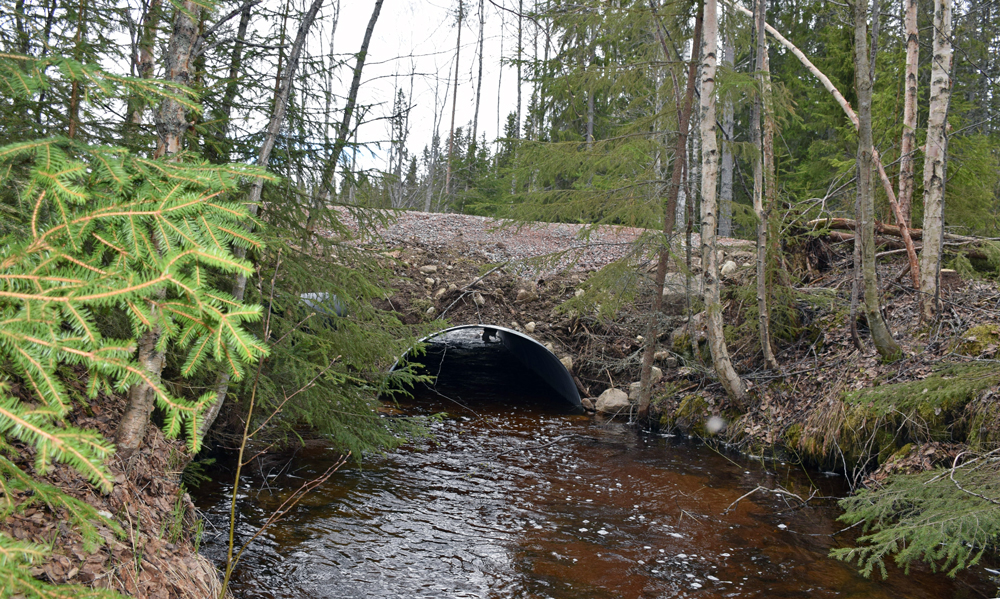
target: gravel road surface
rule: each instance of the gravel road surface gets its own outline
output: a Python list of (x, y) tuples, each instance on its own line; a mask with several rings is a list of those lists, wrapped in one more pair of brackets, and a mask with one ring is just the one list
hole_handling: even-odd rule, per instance
[[(539, 275), (567, 269), (582, 272), (596, 270), (635, 251), (635, 242), (642, 236), (643, 229), (629, 227), (605, 225), (590, 229), (590, 234), (584, 236), (587, 226), (574, 224), (534, 223), (517, 228), (509, 222), (486, 217), (446, 213), (430, 213), (411, 211), (395, 212), (395, 220), (385, 227), (378, 227), (377, 232), (381, 239), (380, 245), (388, 249), (412, 245), (433, 249), (459, 249), (473, 258), (489, 263), (506, 263), (523, 264), (525, 270)], [(551, 263), (527, 265), (527, 261), (537, 260), (560, 252), (565, 253)], [(720, 244), (725, 247), (745, 244), (739, 240), (720, 238)], [(345, 223), (356, 231), (356, 221), (342, 208)], [(698, 236), (694, 235), (693, 244), (699, 243)]]

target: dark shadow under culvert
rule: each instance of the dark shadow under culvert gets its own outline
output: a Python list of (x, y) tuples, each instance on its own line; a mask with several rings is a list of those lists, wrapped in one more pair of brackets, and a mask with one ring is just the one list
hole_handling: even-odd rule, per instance
[(436, 333), (421, 340), (427, 352), (418, 356), (406, 353), (397, 364), (409, 361), (423, 365), (422, 372), (436, 378), (431, 388), (438, 393), (463, 402), (483, 402), (499, 398), (522, 397), (525, 401), (549, 404), (571, 412), (583, 412), (580, 396), (573, 378), (556, 356), (536, 340), (523, 333), (503, 327), (482, 324), (456, 326)]

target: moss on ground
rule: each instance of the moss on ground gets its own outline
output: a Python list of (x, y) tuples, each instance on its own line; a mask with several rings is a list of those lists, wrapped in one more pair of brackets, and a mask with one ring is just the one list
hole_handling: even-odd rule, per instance
[(705, 397), (695, 394), (689, 394), (682, 399), (673, 414), (665, 414), (661, 422), (667, 421), (670, 428), (677, 427), (692, 435), (703, 437), (709, 435), (705, 425), (712, 414), (710, 405)]
[(863, 389), (845, 393), (840, 402), (832, 401), (816, 414), (803, 431), (786, 430), (785, 439), (789, 446), (802, 450), (805, 456), (820, 464), (843, 462), (850, 467), (866, 463), (875, 457), (882, 464), (909, 444), (942, 441), (978, 440), (982, 443), (1000, 441), (1000, 408), (988, 390), (1000, 384), (1000, 370), (992, 363), (964, 363), (945, 366), (924, 379)]
[(977, 357), (983, 354), (988, 348), (992, 348), (995, 352), (1000, 340), (1000, 325), (988, 324), (971, 327), (959, 338), (954, 341), (948, 349), (952, 352), (971, 357)]

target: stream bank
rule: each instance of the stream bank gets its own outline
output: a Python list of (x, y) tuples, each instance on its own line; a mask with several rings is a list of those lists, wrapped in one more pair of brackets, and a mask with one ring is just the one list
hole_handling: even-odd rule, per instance
[[(37, 475), (34, 449), (18, 442), (11, 462), (34, 478), (34, 488), (21, 485), (17, 479), (2, 481), (0, 500), (19, 506), (0, 522), (0, 531), (19, 541), (54, 547), (50, 556), (31, 565), (31, 573), (36, 579), (55, 584), (69, 584), (72, 592), (88, 597), (91, 589), (114, 591), (125, 595), (158, 599), (202, 599), (218, 597), (222, 587), (214, 565), (198, 552), (203, 527), (189, 495), (181, 486), (182, 471), (190, 457), (182, 442), (165, 438), (157, 426), (148, 426), (143, 445), (126, 460), (116, 454), (107, 465), (115, 485), (108, 495), (96, 490), (77, 470), (57, 461), (46, 476)], [(112, 442), (116, 426), (125, 408), (124, 397), (103, 395), (75, 406), (67, 421), (73, 426), (98, 432)], [(45, 490), (55, 488), (77, 500), (73, 514), (60, 507), (53, 512), (45, 497)], [(23, 596), (0, 585), (0, 597)], [(75, 380), (81, 394), (85, 384), (82, 376)]]
[[(564, 403), (531, 381), (512, 380), (521, 367), (513, 363), (501, 374), (494, 365), (468, 364), (441, 378), (433, 388), (416, 388), (415, 395), (396, 404), (401, 414), (430, 416), (434, 439), (422, 439), (386, 456), (373, 455), (339, 470), (334, 480), (312, 492), (247, 551), (231, 587), (236, 599), (336, 599), (461, 597), (583, 599), (838, 597), (873, 599), (974, 599), (996, 590), (979, 567), (950, 580), (919, 566), (908, 576), (891, 566), (888, 580), (863, 578), (853, 565), (829, 557), (830, 549), (851, 545), (857, 532), (836, 521), (840, 513), (834, 498), (848, 493), (844, 477), (818, 474), (784, 461), (754, 460), (675, 435), (645, 433), (623, 422), (601, 423), (565, 412)], [(246, 477), (237, 505), (239, 542), (254, 534), (295, 490), (336, 462), (339, 452), (315, 443)], [(196, 495), (196, 502), (211, 523), (207, 531), (225, 530), (230, 508), (231, 476), (222, 468)], [(220, 564), (225, 559), (225, 535), (206, 534), (205, 552)]]
[[(852, 341), (848, 324), (851, 269), (846, 248), (816, 241), (802, 251), (798, 286), (781, 290), (787, 306), (777, 319), (775, 344), (781, 373), (764, 369), (754, 326), (743, 321), (747, 305), (753, 303), (753, 255), (735, 242), (723, 250), (724, 296), (729, 348), (750, 392), (742, 402), (731, 402), (715, 379), (699, 313), (688, 323), (684, 275), (669, 273), (655, 361), (663, 375), (653, 388), (654, 429), (694, 436), (736, 448), (751, 455), (767, 455), (848, 474), (856, 484), (881, 480), (890, 472), (911, 471), (947, 463), (965, 449), (985, 447), (1000, 441), (1000, 375), (995, 359), (1000, 341), (1000, 289), (994, 281), (962, 278), (946, 273), (941, 297), (946, 313), (934, 326), (920, 325), (916, 291), (895, 282), (905, 261), (888, 259), (880, 265), (886, 319), (905, 353), (904, 359), (884, 364), (870, 346), (858, 351)], [(630, 401), (614, 410), (628, 422), (634, 413), (643, 339), (652, 298), (648, 293), (626, 297), (623, 285), (596, 292), (597, 266), (581, 264), (563, 271), (516, 261), (489, 245), (484, 253), (468, 232), (460, 249), (411, 236), (407, 244), (384, 253), (395, 274), (396, 295), (383, 302), (408, 323), (495, 324), (530, 334), (563, 360), (592, 404), (610, 388)], [(632, 276), (652, 277), (651, 265)], [(617, 311), (602, 310), (617, 301)]]

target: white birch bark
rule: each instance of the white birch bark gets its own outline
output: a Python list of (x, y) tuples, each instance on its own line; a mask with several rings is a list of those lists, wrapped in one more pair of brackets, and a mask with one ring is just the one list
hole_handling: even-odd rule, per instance
[(702, 45), (702, 83), (700, 101), (702, 153), (701, 251), (705, 289), (704, 300), (706, 308), (707, 335), (714, 365), (721, 383), (729, 396), (739, 401), (745, 393), (745, 385), (733, 368), (724, 337), (717, 249), (717, 191), (719, 155), (716, 134), (715, 79), (716, 70), (718, 24), (717, 13), (717, 0), (706, 0), (704, 7), (704, 33)]
[(931, 80), (931, 93), (929, 103), (927, 137), (924, 168), (924, 192), (923, 247), (921, 255), (920, 289), (922, 298), (922, 315), (924, 319), (931, 319), (936, 315), (939, 296), (939, 275), (942, 245), (947, 133), (947, 117), (951, 92), (951, 71), (953, 52), (951, 41), (952, 17), (951, 0), (935, 0)]
[[(193, 2), (187, 1), (176, 8), (172, 34), (163, 58), (167, 79), (173, 83), (185, 85), (190, 83), (194, 47), (198, 39), (197, 26), (202, 8)], [(115, 442), (120, 452), (126, 456), (138, 448), (142, 443), (155, 402), (153, 386), (145, 382), (132, 384), (129, 390), (126, 408), (117, 428)], [(159, 138), (154, 158), (168, 157), (181, 151), (183, 136), (189, 125), (185, 107), (175, 100), (168, 98), (162, 102), (156, 114), (156, 126)], [(142, 335), (138, 341), (138, 361), (154, 381), (160, 379), (165, 360), (165, 352), (156, 348), (163, 332), (159, 325), (154, 327)], [(159, 303), (165, 298), (165, 290), (160, 290), (149, 307), (155, 321)]]
[(914, 155), (916, 144), (918, 76), (919, 46), (919, 33), (917, 21), (917, 0), (904, 0), (905, 8), (904, 29), (907, 40), (903, 121), (903, 129), (900, 154), (899, 196), (898, 201), (903, 218), (908, 226), (912, 225), (911, 219), (915, 172)]

